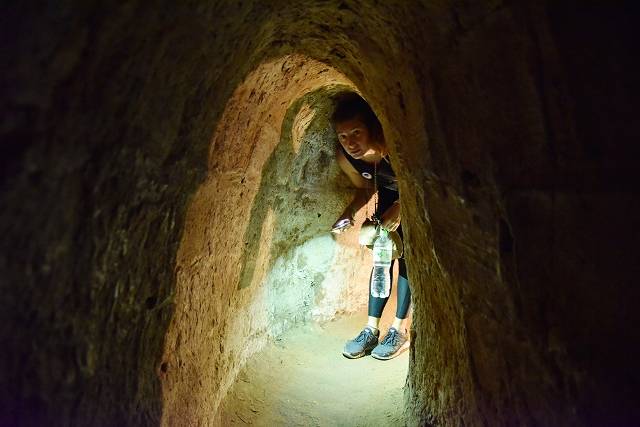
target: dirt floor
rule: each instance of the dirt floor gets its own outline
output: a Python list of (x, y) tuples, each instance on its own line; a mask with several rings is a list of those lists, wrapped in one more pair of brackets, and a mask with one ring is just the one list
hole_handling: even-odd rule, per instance
[[(252, 357), (239, 375), (237, 381), (222, 403), (222, 425), (289, 426), (403, 426), (403, 390), (407, 375), (409, 350), (389, 361), (380, 361), (369, 356), (354, 360), (346, 359), (341, 353), (345, 341), (356, 336), (366, 322), (366, 311), (359, 315), (341, 318), (324, 324), (310, 323), (290, 331)], [(395, 301), (391, 300), (381, 323), (382, 334), (386, 332), (394, 313)]]

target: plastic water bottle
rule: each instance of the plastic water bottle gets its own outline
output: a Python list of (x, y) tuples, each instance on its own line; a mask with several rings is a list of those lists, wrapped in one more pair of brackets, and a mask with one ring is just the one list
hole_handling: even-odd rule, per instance
[(392, 256), (393, 243), (388, 234), (386, 229), (379, 227), (378, 235), (374, 242), (373, 251), (374, 265), (370, 285), (371, 293), (372, 297), (385, 298), (389, 297), (391, 284), (390, 271)]

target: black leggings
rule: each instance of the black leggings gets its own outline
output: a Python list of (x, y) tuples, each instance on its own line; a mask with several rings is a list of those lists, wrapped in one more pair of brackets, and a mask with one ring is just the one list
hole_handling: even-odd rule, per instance
[[(403, 257), (397, 260), (399, 264), (399, 272), (397, 292), (397, 300), (396, 317), (400, 319), (406, 319), (410, 304), (411, 296), (407, 274), (406, 263)], [(380, 318), (389, 297), (383, 298), (373, 297), (371, 294), (371, 289), (369, 289), (368, 316)], [(390, 272), (392, 283), (393, 281), (393, 270), (395, 259), (391, 264)]]

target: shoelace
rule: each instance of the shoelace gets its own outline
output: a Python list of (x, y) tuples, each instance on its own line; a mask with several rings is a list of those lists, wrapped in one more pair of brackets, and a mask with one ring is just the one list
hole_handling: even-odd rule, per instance
[(360, 334), (356, 337), (355, 341), (358, 342), (364, 341), (368, 335), (373, 335), (373, 333), (367, 328), (363, 329)]
[(390, 344), (393, 346), (396, 346), (398, 342), (399, 336), (399, 332), (396, 330), (389, 330), (389, 331), (383, 340), (381, 344), (385, 345)]

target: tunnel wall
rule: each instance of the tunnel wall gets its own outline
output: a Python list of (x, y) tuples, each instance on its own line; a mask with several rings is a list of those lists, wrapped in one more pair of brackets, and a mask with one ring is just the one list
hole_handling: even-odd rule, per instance
[[(185, 25), (189, 15), (182, 15), (182, 25), (165, 32), (174, 20), (162, 8), (146, 14), (144, 6), (133, 4), (116, 8), (96, 3), (68, 2), (44, 9), (27, 2), (13, 2), (2, 15), (3, 49), (12, 61), (3, 61), (2, 202), (1, 321), (2, 353), (0, 425), (151, 425), (159, 423), (162, 407), (160, 382), (157, 375), (165, 333), (172, 315), (172, 296), (175, 292), (175, 258), (188, 198), (206, 171), (206, 152), (219, 108), (201, 100), (211, 97), (212, 83), (202, 76), (206, 61), (183, 49), (184, 44), (199, 45), (197, 38)], [(137, 24), (140, 15), (146, 16), (145, 24)]]
[[(161, 379), (167, 332), (175, 318), (180, 272), (176, 267), (189, 204), (207, 175), (211, 138), (235, 89), (261, 63), (290, 53), (303, 54), (331, 65), (352, 81), (380, 114), (399, 176), (415, 310), (408, 394), (408, 424), (468, 425), (632, 425), (640, 419), (636, 409), (638, 378), (633, 365), (638, 358), (637, 269), (638, 205), (633, 163), (638, 151), (637, 86), (631, 2), (618, 1), (585, 5), (574, 2), (494, 2), (479, 3), (461, 1), (384, 3), (360, 7), (349, 1), (314, 3), (217, 2), (168, 7), (132, 2), (119, 6), (71, 1), (44, 10), (23, 2), (9, 3), (2, 18), (4, 64), (1, 184), (0, 338), (4, 348), (0, 378), (1, 419), (6, 424), (156, 425), (163, 414)], [(211, 399), (194, 402), (196, 417), (210, 409)]]
[[(634, 314), (630, 301), (637, 300), (639, 290), (631, 284), (638, 264), (637, 253), (629, 250), (637, 236), (638, 203), (635, 196), (637, 188), (630, 178), (638, 130), (633, 118), (634, 104), (628, 94), (636, 86), (626, 74), (635, 68), (630, 51), (631, 25), (622, 15), (624, 4), (572, 8), (568, 3), (517, 7), (498, 7), (492, 13), (457, 10), (457, 33), (423, 73), (430, 161), (423, 163), (424, 215), (433, 243), (433, 256), (424, 253), (425, 242), (414, 241), (413, 226), (408, 232), (418, 254), (430, 260), (431, 268), (416, 280), (428, 285), (414, 294), (431, 333), (417, 336), (415, 348), (439, 349), (415, 356), (413, 384), (438, 391), (439, 398), (426, 403), (430, 413), (444, 413), (450, 407), (492, 426), (497, 418), (506, 424), (541, 425), (631, 425), (638, 415), (630, 397), (638, 393), (631, 360), (638, 354), (638, 334), (623, 326)], [(442, 387), (443, 377), (462, 373), (462, 381), (450, 378), (451, 387)], [(437, 332), (449, 329), (455, 339)]]

